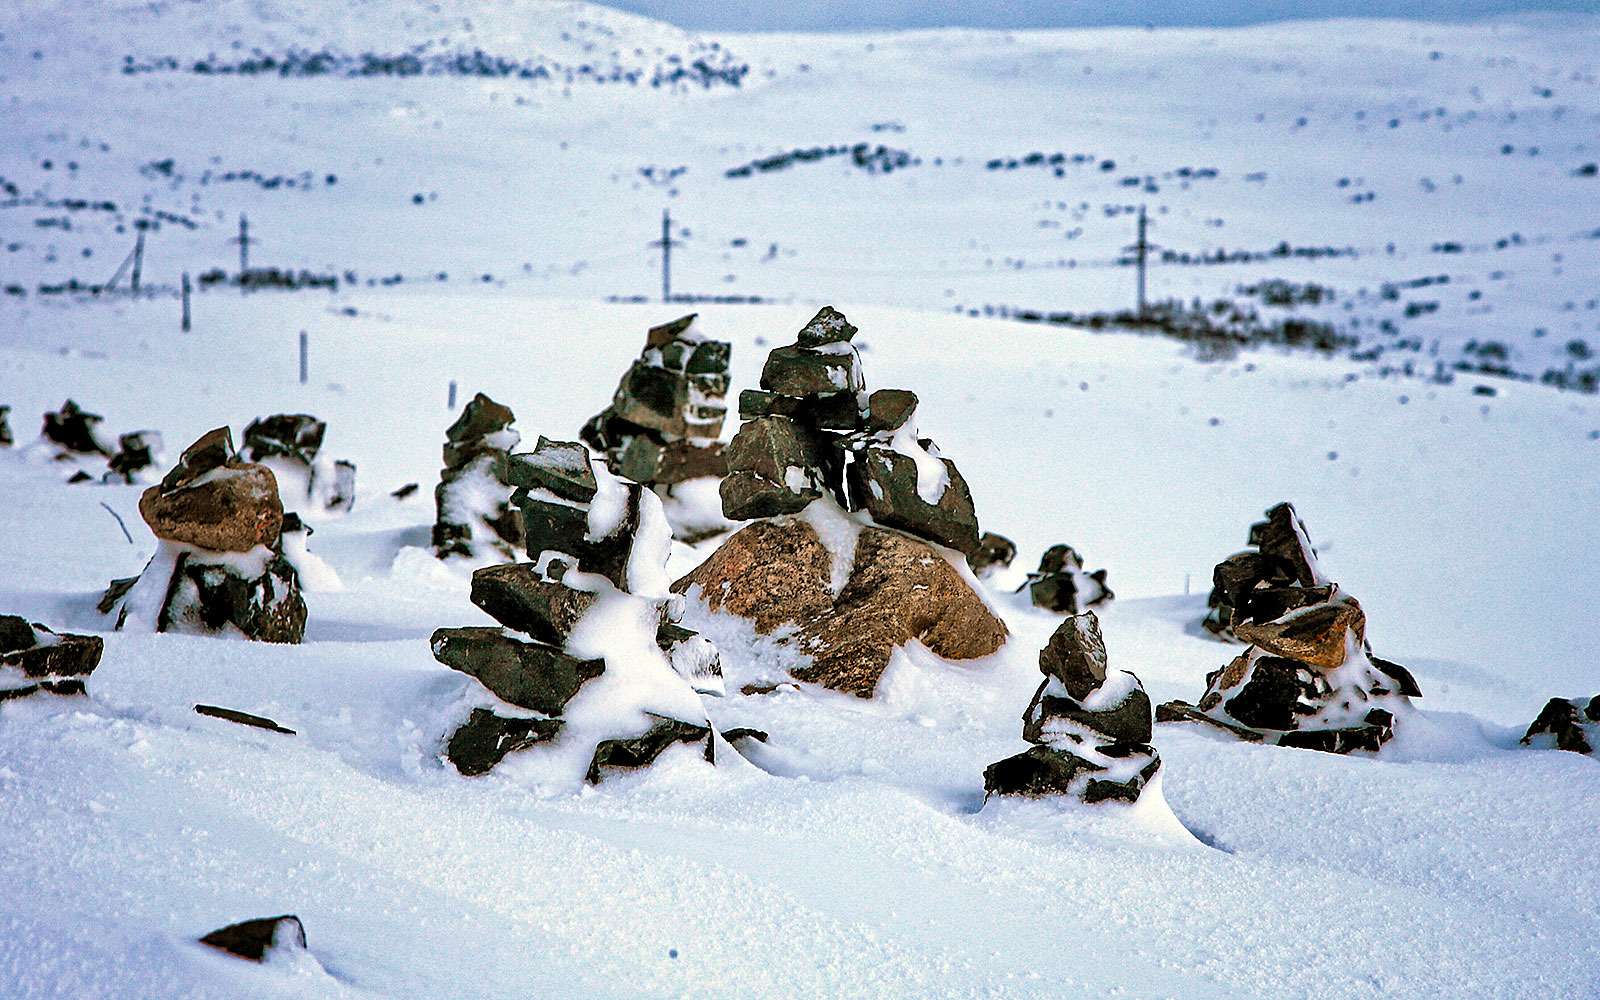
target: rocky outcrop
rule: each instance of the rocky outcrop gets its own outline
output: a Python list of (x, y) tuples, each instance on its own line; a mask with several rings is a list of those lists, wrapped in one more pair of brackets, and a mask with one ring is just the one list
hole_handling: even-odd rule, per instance
[(1202, 722), (1246, 739), (1329, 752), (1376, 751), (1393, 735), (1395, 725), (1421, 691), (1406, 668), (1373, 655), (1366, 636), (1366, 617), (1359, 603), (1324, 576), (1304, 525), (1288, 503), (1268, 510), (1267, 520), (1251, 527), (1250, 541), (1258, 548), (1231, 556), (1216, 567), (1206, 627), (1221, 636), (1252, 644), (1225, 666), (1207, 675), (1207, 689), (1196, 706), (1178, 700), (1159, 707), (1158, 722)]
[(610, 769), (648, 765), (672, 743), (701, 740), (707, 760), (715, 758), (715, 739), (697, 693), (722, 693), (720, 662), (714, 645), (674, 621), (678, 604), (665, 592), (665, 565), (672, 539), (657, 497), (646, 489), (595, 467), (582, 444), (541, 439), (533, 453), (511, 457), (511, 477), (517, 484), (511, 502), (522, 517), (530, 562), (483, 567), (473, 574), (471, 600), (503, 627), (441, 628), (432, 635), (432, 652), (439, 662), (475, 679), (497, 703), (476, 709), (445, 741), (444, 755), (462, 775), (485, 774), (508, 755), (554, 741), (592, 747), (588, 766), (578, 778), (597, 783)]
[(722, 531), (728, 526), (718, 510), (697, 511), (694, 489), (682, 485), (694, 480), (719, 481), (727, 470), (720, 436), (726, 412), (731, 344), (704, 337), (695, 327), (696, 314), (648, 330), (643, 351), (619, 383), (611, 404), (587, 423), (579, 436), (600, 454), (613, 473), (655, 490), (662, 497), (676, 536), (691, 541)]
[(306, 617), (297, 570), (284, 553), (285, 516), (273, 472), (263, 466), (240, 460), (234, 453), (229, 429), (220, 426), (194, 442), (160, 484), (147, 489), (140, 499), (141, 515), (162, 544), (140, 577), (114, 581), (99, 604), (100, 612), (115, 615), (115, 628), (133, 626), (158, 631), (239, 634), (258, 641), (298, 643), (303, 635)]
[(510, 507), (509, 500), (513, 487), (508, 472), (510, 453), (521, 437), (510, 427), (515, 418), (510, 410), (479, 392), (449, 429), (443, 451), (444, 467), (435, 494), (437, 517), (433, 530), (434, 551), (441, 557), (457, 555), (480, 558), (489, 555), (513, 559), (515, 548), (522, 544), (522, 521)]
[(252, 421), (244, 430), (241, 453), (246, 460), (271, 468), (277, 478), (281, 492), (310, 504), (312, 508), (327, 512), (347, 512), (353, 508), (355, 497), (355, 464), (343, 459), (331, 461), (320, 455), (327, 424), (308, 414), (278, 414)]
[(769, 633), (787, 625), (796, 627), (788, 641), (796, 651), (807, 655), (810, 662), (791, 671), (795, 679), (870, 698), (895, 649), (915, 640), (937, 655), (952, 660), (975, 659), (995, 653), (1007, 638), (1007, 629), (944, 556), (926, 543), (891, 530), (867, 526), (859, 532), (848, 577), (837, 594), (832, 591), (833, 556), (806, 520), (757, 521), (736, 533), (705, 562), (674, 584), (673, 589), (702, 601), (708, 609), (749, 618), (760, 632)]
[(1107, 570), (1085, 571), (1081, 556), (1070, 545), (1058, 544), (1046, 550), (1036, 571), (1029, 573), (1025, 586), (1035, 606), (1054, 612), (1075, 615), (1110, 602), (1115, 596), (1107, 584)]
[(1029, 750), (991, 765), (985, 770), (985, 795), (1072, 796), (1089, 803), (1105, 801), (1135, 802), (1160, 768), (1160, 760), (1150, 743), (1153, 728), (1150, 700), (1136, 676), (1126, 671), (1108, 671), (1106, 652), (1096, 616), (1089, 611), (1064, 620), (1039, 655), (1039, 666), (1045, 677), (1024, 714), (1023, 738), (1032, 745)]
[(1550, 699), (1530, 726), (1521, 740), (1522, 745), (1567, 751), (1600, 757), (1600, 694), (1587, 700), (1555, 698)]
[(103, 651), (103, 640), (97, 636), (58, 633), (39, 623), (30, 623), (20, 616), (0, 615), (0, 702), (43, 692), (60, 695), (73, 695), (85, 693), (85, 679), (98, 667)]

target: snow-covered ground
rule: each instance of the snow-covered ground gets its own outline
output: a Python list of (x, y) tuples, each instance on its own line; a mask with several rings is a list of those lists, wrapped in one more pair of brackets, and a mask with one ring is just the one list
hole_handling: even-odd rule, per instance
[[(483, 4), (470, 29), (401, 4), (334, 21), (285, 2), (128, 9), (32, 3), (0, 13), (0, 173), (19, 190), (0, 212), (0, 317), (0, 394), (20, 443), (69, 395), (118, 430), (157, 427), (175, 452), (206, 429), (275, 412), (312, 412), (330, 422), (325, 452), (358, 463), (356, 510), (307, 520), (343, 588), (314, 591), (304, 646), (111, 633), (88, 699), (28, 699), (0, 705), (0, 996), (1427, 996), (1590, 997), (1600, 976), (1595, 760), (1515, 744), (1546, 698), (1600, 693), (1592, 604), (1600, 576), (1600, 408), (1593, 397), (1501, 381), (1379, 378), (1366, 363), (1260, 350), (1202, 365), (1170, 341), (970, 319), (948, 308), (993, 302), (1075, 309), (1122, 305), (1132, 276), (1122, 268), (1005, 269), (1006, 256), (1107, 258), (1132, 237), (1124, 200), (1165, 207), (1152, 238), (1178, 248), (1397, 243), (1396, 255), (1156, 272), (1159, 290), (1210, 296), (1257, 277), (1313, 279), (1350, 296), (1386, 281), (1451, 273), (1402, 335), (1504, 341), (1533, 366), (1595, 329), (1596, 241), (1558, 242), (1595, 223), (1600, 180), (1571, 175), (1596, 148), (1595, 19), (1531, 19), (1467, 26), (1336, 23), (1245, 30), (728, 38), (724, 47), (755, 67), (738, 89), (456, 78), (294, 79), (116, 72), (123, 56), (197, 58), (228, 44), (391, 52), (440, 36), (503, 56), (645, 67), (710, 44), (654, 23), (575, 4), (536, 22)], [(594, 301), (653, 288), (647, 241), (665, 203), (690, 231), (675, 258), (681, 290), (776, 295), (779, 305), (702, 307), (705, 331), (732, 341), (734, 390), (755, 385), (762, 358), (830, 300), (857, 324), (868, 386), (915, 389), (920, 423), (969, 480), (983, 526), (1015, 538), (1023, 555), (989, 593), (1015, 635), (991, 661), (947, 665), (913, 648), (894, 663), (871, 703), (815, 690), (707, 701), (716, 723), (770, 731), (752, 766), (710, 769), (687, 752), (580, 794), (542, 786), (513, 758), (487, 778), (462, 780), (437, 754), (475, 684), (431, 659), (432, 629), (489, 621), (467, 601), (468, 571), (426, 553), (451, 381), (510, 405), (523, 437), (573, 438), (638, 351), (644, 329), (683, 308)], [(1338, 756), (1228, 742), (1183, 726), (1158, 726), (1162, 796), (1134, 809), (982, 802), (983, 766), (1015, 751), (1040, 648), (1057, 621), (1005, 591), (1049, 543), (1070, 541), (1120, 596), (1102, 617), (1112, 665), (1137, 672), (1154, 700), (1193, 699), (1233, 651), (1198, 630), (1211, 570), (1268, 505), (1294, 500), (1332, 577), (1363, 602), (1376, 652), (1411, 667), (1426, 696), (1382, 756)], [(66, 630), (104, 632), (93, 605), (106, 581), (138, 572), (154, 548), (132, 487), (66, 486), (64, 472), (21, 448), (0, 452), (0, 607)], [(149, 234), (145, 282), (229, 264), (237, 213), (250, 213), (254, 264), (359, 273), (336, 293), (200, 293), (191, 335), (179, 334), (175, 299), (41, 295), (39, 284), (110, 277), (144, 205), (182, 217)], [(313, 961), (255, 968), (192, 943), (225, 922), (283, 912), (303, 918)], [(861, 140), (914, 150), (923, 164), (881, 176), (832, 159), (741, 179), (723, 169), (795, 146)], [(737, 687), (776, 663), (773, 651), (726, 621), (708, 623)], [(1035, 149), (1094, 152), (1117, 169), (987, 171), (982, 160)], [(284, 737), (193, 714), (197, 702), (265, 714), (299, 733)], [(200, 180), (206, 168), (314, 178), (311, 189)], [(636, 171), (687, 165), (672, 196)], [(74, 197), (115, 200), (116, 213), (39, 206)], [(1219, 169), (1185, 189), (1160, 175), (1184, 165)], [(310, 384), (297, 383), (298, 331), (309, 332)], [(1429, 244), (1490, 241), (1481, 252), (1434, 256)], [(1160, 193), (1122, 192), (1130, 173), (1155, 175)], [(1558, 241), (1492, 249), (1510, 231)], [(367, 276), (450, 277), (367, 288)], [(678, 546), (679, 572), (707, 554)], [(138, 168), (172, 156), (172, 175)]]

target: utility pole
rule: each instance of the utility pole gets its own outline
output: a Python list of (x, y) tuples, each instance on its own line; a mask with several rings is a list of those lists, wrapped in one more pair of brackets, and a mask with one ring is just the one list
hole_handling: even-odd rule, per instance
[(181, 299), (182, 303), (181, 324), (181, 331), (188, 334), (191, 329), (191, 287), (190, 276), (188, 272), (183, 272), (181, 283)]
[(240, 216), (238, 241), (240, 250), (239, 269), (241, 276), (248, 270), (248, 250), (249, 242), (247, 218), (242, 212)]
[(1137, 222), (1137, 239), (1135, 243), (1124, 248), (1124, 252), (1134, 254), (1133, 262), (1137, 269), (1136, 304), (1138, 317), (1143, 318), (1147, 313), (1146, 280), (1149, 252), (1160, 248), (1147, 240), (1147, 217), (1145, 204), (1140, 204)]
[(670, 211), (664, 208), (662, 219), (662, 231), (660, 240), (648, 245), (661, 247), (662, 253), (662, 302), (671, 302), (670, 277), (670, 252), (674, 242), (671, 237)]

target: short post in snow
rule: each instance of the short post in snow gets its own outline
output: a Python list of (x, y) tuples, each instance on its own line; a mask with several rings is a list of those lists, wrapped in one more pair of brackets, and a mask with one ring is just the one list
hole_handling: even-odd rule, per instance
[(140, 293), (142, 273), (142, 261), (145, 243), (145, 230), (141, 225), (137, 230), (131, 276), (131, 293), (136, 296)]
[(303, 385), (308, 382), (308, 335), (306, 331), (302, 330), (299, 335), (299, 382)]
[(456, 406), (457, 394), (457, 382), (454, 380), (450, 380), (448, 386), (448, 390), (447, 409), (453, 412)]
[(189, 273), (183, 271), (181, 279), (181, 332), (188, 333), (191, 329), (191, 283)]

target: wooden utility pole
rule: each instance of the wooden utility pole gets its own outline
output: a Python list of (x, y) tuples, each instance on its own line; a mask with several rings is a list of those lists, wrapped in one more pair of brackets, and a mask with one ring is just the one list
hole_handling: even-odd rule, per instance
[(299, 334), (299, 381), (303, 386), (308, 380), (308, 333), (302, 329)]
[(136, 297), (139, 293), (141, 287), (142, 267), (142, 261), (145, 243), (145, 229), (141, 226), (137, 230), (131, 275), (131, 290)]
[(181, 281), (181, 294), (182, 308), (181, 329), (184, 334), (191, 331), (191, 285), (189, 273), (183, 271)]
[(248, 269), (248, 250), (249, 242), (247, 217), (241, 212), (239, 223), (239, 235), (237, 239), (239, 246), (239, 270), (241, 277)]
[(670, 252), (674, 242), (671, 237), (671, 226), (669, 210), (664, 209), (662, 219), (662, 232), (660, 240), (649, 245), (661, 247), (662, 255), (662, 302), (671, 302), (670, 261)]
[(1147, 240), (1147, 217), (1145, 204), (1140, 204), (1137, 222), (1137, 238), (1135, 243), (1124, 248), (1124, 252), (1134, 254), (1133, 261), (1137, 269), (1136, 302), (1137, 316), (1141, 318), (1147, 314), (1146, 280), (1149, 252), (1160, 248)]

